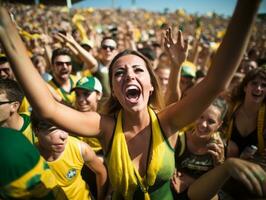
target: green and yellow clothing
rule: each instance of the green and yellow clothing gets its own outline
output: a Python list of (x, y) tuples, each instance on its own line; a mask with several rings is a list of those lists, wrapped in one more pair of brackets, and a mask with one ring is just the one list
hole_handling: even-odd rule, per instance
[(143, 177), (140, 176), (138, 170), (135, 169), (129, 154), (125, 137), (122, 128), (122, 111), (120, 111), (117, 119), (116, 126), (111, 147), (107, 155), (107, 162), (109, 178), (113, 189), (114, 188), (113, 199), (124, 199), (128, 200), (135, 199), (142, 200), (140, 199), (163, 200), (172, 200), (173, 198), (170, 188), (170, 179), (172, 176), (175, 168), (174, 151), (163, 134), (156, 115), (152, 109), (148, 108), (151, 121), (152, 133), (152, 138), (149, 151), (150, 161), (148, 165), (146, 175)]
[(29, 103), (26, 97), (24, 97), (22, 101), (19, 109), (19, 113), (30, 113), (32, 110), (32, 108)]
[(55, 178), (49, 167), (45, 161), (40, 155), (37, 149), (19, 132), (12, 129), (0, 127), (0, 152), (1, 150), (0, 159), (0, 197), (6, 198), (39, 199), (65, 199), (64, 195), (58, 186)]
[(71, 87), (70, 92), (65, 91), (64, 89), (60, 87), (60, 86), (55, 80), (55, 79), (50, 80), (48, 83), (59, 95), (64, 101), (72, 105), (74, 104), (76, 96), (75, 98), (75, 92), (72, 92), (72, 90), (75, 86), (77, 81), (78, 81), (78, 78), (76, 76), (72, 75), (70, 75), (70, 79)]
[(59, 185), (64, 191), (68, 199), (75, 200), (87, 200), (91, 199), (90, 197), (90, 193), (88, 187), (83, 179), (82, 180), (81, 174), (81, 170), (84, 164), (84, 161), (82, 156), (80, 147), (79, 142), (79, 140), (73, 137), (69, 136), (67, 140), (67, 143), (64, 151), (57, 160), (49, 162), (47, 162), (49, 166), (53, 172), (56, 178)]
[(37, 143), (38, 142), (38, 138), (35, 135), (31, 127), (31, 125), (30, 116), (26, 113), (20, 113), (20, 115), (23, 119), (24, 121), (23, 125), (19, 131), (22, 132), (25, 137), (33, 144)]

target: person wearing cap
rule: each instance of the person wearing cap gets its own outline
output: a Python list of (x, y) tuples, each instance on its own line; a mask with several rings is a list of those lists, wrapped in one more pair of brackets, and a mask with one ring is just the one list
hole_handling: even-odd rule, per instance
[(91, 52), (91, 51), (93, 47), (93, 42), (91, 40), (87, 39), (86, 40), (82, 40), (81, 42), (81, 46), (86, 50), (89, 52)]
[(182, 64), (181, 69), (181, 73), (180, 88), (182, 97), (184, 97), (190, 88), (192, 88), (194, 84), (194, 79), (196, 76), (196, 66), (192, 63), (188, 61), (186, 61)]
[(1, 163), (0, 168), (0, 199), (55, 199), (62, 200), (67, 199), (62, 189), (58, 185), (54, 175), (45, 161), (40, 155), (38, 151), (26, 138), (22, 136), (21, 132), (17, 131), (13, 129), (0, 127), (0, 152), (1, 150), (0, 159)]
[(82, 112), (97, 111), (98, 109), (98, 103), (102, 96), (102, 86), (99, 80), (95, 77), (91, 76), (86, 76), (88, 77), (84, 77), (79, 80), (76, 85), (72, 90), (73, 91), (75, 91), (76, 97), (75, 105), (77, 109), (78, 110)]
[[(100, 82), (97, 78), (92, 76), (87, 76), (89, 77), (84, 77), (80, 79), (77, 83), (76, 87), (72, 89), (74, 91), (76, 95), (75, 108), (80, 111), (83, 112), (97, 111), (99, 102), (102, 96), (102, 87)], [(84, 166), (81, 173), (83, 178), (87, 183), (89, 186), (91, 193), (94, 194), (96, 193), (96, 178), (94, 173), (86, 166)], [(103, 154), (102, 147), (100, 141), (96, 138), (83, 137), (79, 137), (79, 140), (80, 139), (89, 145), (94, 151), (98, 157), (98, 158), (102, 160)]]
[[(87, 76), (89, 77), (84, 77), (79, 80), (75, 88), (73, 88), (73, 91), (75, 91), (76, 97), (75, 105), (76, 109), (82, 112), (89, 112), (93, 111), (94, 112), (98, 111), (98, 105), (100, 100), (102, 96), (102, 86), (100, 82), (97, 78), (92, 76)], [(89, 144), (96, 153), (102, 153), (102, 148), (100, 143), (98, 139), (94, 138), (89, 138), (83, 137), (82, 140)]]

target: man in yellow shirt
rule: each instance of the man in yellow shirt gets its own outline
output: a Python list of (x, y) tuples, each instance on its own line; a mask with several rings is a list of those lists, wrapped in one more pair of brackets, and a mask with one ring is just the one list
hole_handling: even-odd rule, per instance
[(71, 91), (74, 86), (75, 88), (75, 85), (77, 81), (77, 77), (72, 75), (71, 76), (72, 66), (71, 55), (68, 49), (64, 48), (58, 48), (53, 51), (51, 61), (52, 66), (51, 67), (52, 74), (53, 78), (47, 83), (51, 86), (50, 91), (52, 87), (56, 93), (62, 98), (62, 100), (70, 105), (72, 105), (75, 100), (75, 94)]

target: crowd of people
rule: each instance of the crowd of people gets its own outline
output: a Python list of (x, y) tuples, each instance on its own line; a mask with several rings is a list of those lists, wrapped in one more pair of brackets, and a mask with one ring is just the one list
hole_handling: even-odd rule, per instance
[(191, 15), (180, 9), (174, 12), (155, 13), (142, 10), (98, 9), (77, 9), (69, 10), (63, 7), (37, 6), (28, 6), (17, 4), (8, 4), (0, 5), (0, 146), (0, 199), (109, 199), (126, 200), (141, 199), (150, 200), (195, 199), (262, 199), (266, 197), (266, 56), (266, 22), (257, 16), (260, 0), (239, 0), (231, 19), (213, 13), (205, 16)]

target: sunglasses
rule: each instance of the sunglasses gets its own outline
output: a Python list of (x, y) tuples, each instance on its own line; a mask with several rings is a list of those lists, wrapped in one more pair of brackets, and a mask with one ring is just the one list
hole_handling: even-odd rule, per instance
[(11, 103), (15, 102), (13, 101), (2, 101), (4, 102), (0, 102), (0, 105)]
[(55, 65), (61, 66), (65, 64), (68, 66), (69, 66), (73, 63), (69, 62), (65, 62), (57, 61), (56, 60)]
[(116, 48), (113, 46), (106, 45), (102, 45), (101, 48), (105, 50), (109, 49), (108, 48), (112, 51)]

